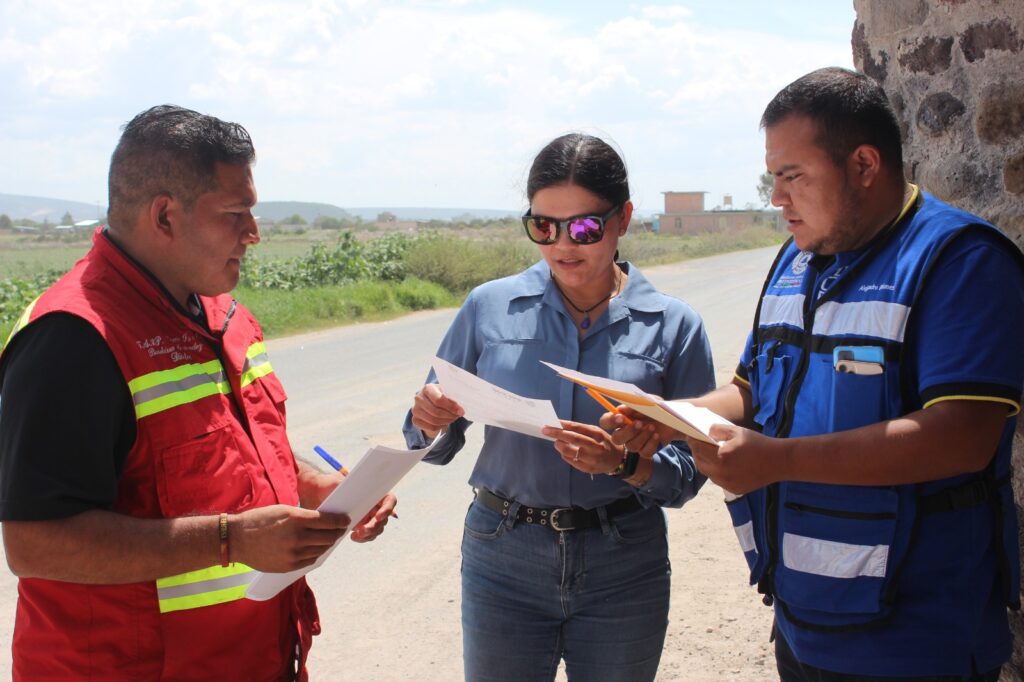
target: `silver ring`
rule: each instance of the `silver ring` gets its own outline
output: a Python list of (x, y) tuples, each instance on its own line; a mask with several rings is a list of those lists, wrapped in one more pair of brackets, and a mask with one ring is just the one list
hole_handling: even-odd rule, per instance
[(579, 451), (578, 449), (574, 456), (573, 460), (574, 462), (578, 462), (579, 460)]

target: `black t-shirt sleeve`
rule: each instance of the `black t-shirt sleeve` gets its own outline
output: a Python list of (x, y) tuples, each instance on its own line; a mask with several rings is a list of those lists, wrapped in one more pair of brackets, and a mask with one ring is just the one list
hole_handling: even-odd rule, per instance
[(108, 509), (115, 501), (118, 479), (136, 435), (134, 411), (127, 385), (113, 355), (97, 330), (80, 317), (61, 313), (46, 316), (19, 332), (2, 355), (2, 385), (0, 389), (0, 521), (62, 519), (91, 509)]

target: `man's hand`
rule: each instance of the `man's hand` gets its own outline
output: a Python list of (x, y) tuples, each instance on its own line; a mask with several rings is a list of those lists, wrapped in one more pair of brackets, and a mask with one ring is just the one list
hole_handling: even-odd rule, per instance
[(255, 509), (229, 516), (229, 544), (231, 560), (243, 563), (259, 571), (279, 573), (291, 571), (311, 565), (338, 540), (350, 525), (350, 519), (345, 514), (335, 514), (279, 504)]
[(720, 443), (716, 446), (694, 438), (688, 440), (695, 464), (699, 471), (725, 490), (735, 494), (744, 494), (782, 479), (784, 475), (785, 453), (785, 444), (783, 440), (770, 438), (751, 430), (736, 426), (715, 425), (710, 428), (709, 435)]
[(464, 410), (458, 403), (446, 397), (438, 384), (431, 383), (424, 386), (414, 397), (414, 403), (411, 409), (411, 423), (418, 428), (429, 438), (434, 438), (439, 432), (465, 414)]

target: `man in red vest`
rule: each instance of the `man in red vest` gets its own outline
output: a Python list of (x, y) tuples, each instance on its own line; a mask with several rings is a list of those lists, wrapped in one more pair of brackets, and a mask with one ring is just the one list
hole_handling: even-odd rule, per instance
[[(13, 649), (15, 680), (279, 680), (306, 679), (304, 661), (319, 624), (314, 597), (302, 578), (270, 601), (256, 602), (243, 598), (254, 571), (285, 572), (313, 564), (351, 525), (347, 516), (313, 511), (340, 480), (295, 460), (285, 431), (285, 393), (271, 365), (257, 320), (228, 294), (237, 284), (242, 256), (260, 237), (251, 210), (257, 200), (250, 169), (255, 157), (251, 139), (243, 127), (175, 106), (156, 106), (128, 122), (112, 158), (109, 179), (109, 228), (97, 231), (91, 251), (26, 310), (0, 356), (0, 515), (8, 564), (20, 580)], [(390, 493), (351, 531), (354, 541), (372, 541), (383, 529), (396, 500)]]

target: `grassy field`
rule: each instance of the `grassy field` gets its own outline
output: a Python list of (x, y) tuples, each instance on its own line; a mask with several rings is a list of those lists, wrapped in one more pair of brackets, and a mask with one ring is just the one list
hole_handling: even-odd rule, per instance
[[(352, 322), (393, 317), (414, 310), (458, 305), (471, 288), (482, 282), (518, 272), (540, 258), (539, 251), (516, 228), (507, 225), (493, 230), (438, 230), (409, 237), (407, 244), (388, 256), (388, 275), (324, 285), (275, 288), (276, 284), (257, 281), (239, 287), (235, 294), (261, 321), (268, 336), (284, 335)], [(85, 254), (91, 243), (89, 236), (42, 240), (35, 236), (0, 235), (0, 344), (4, 341), (20, 311), (43, 288)], [(642, 266), (667, 263), (731, 251), (755, 248), (781, 242), (786, 234), (760, 227), (736, 231), (689, 236), (630, 234), (620, 242), (621, 258)], [(255, 262), (278, 264), (278, 274), (301, 270), (318, 272), (336, 265), (332, 258), (346, 258), (347, 249), (354, 249), (373, 259), (373, 245), (380, 234), (357, 234), (346, 242), (338, 231), (310, 230), (300, 234), (270, 234), (250, 250)], [(318, 275), (313, 282), (325, 283)], [(315, 256), (315, 245), (322, 250)]]

